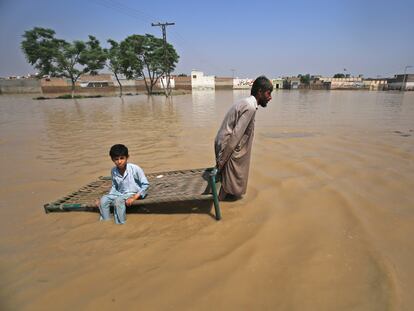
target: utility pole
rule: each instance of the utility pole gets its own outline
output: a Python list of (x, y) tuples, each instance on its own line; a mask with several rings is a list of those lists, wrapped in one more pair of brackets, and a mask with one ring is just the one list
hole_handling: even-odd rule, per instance
[(150, 24), (153, 26), (157, 26), (161, 27), (163, 36), (164, 52), (164, 73), (166, 78), (167, 84), (166, 88), (165, 89), (165, 93), (167, 97), (171, 94), (170, 81), (170, 73), (167, 67), (168, 67), (168, 63), (167, 46), (166, 27), (167, 26), (175, 25), (175, 23), (171, 23), (165, 22), (167, 23), (162, 23), (158, 22), (159, 23), (154, 23)]

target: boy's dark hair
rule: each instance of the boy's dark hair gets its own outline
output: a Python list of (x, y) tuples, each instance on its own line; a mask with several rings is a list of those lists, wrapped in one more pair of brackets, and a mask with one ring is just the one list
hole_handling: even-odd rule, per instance
[(128, 149), (125, 145), (121, 144), (116, 144), (112, 146), (109, 152), (109, 154), (112, 159), (116, 157), (123, 156), (129, 157), (128, 156)]
[(273, 86), (271, 82), (267, 77), (263, 76), (258, 76), (253, 83), (251, 90), (251, 95), (256, 96), (259, 91), (260, 90), (262, 90), (264, 92), (269, 91), (267, 90), (273, 91)]

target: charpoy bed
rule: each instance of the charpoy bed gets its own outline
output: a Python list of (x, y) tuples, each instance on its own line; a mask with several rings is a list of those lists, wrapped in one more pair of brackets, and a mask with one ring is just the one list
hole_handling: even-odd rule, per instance
[[(217, 168), (202, 168), (200, 169), (194, 169), (173, 171), (145, 174), (150, 184), (147, 195), (145, 199), (134, 201), (132, 206), (138, 206), (162, 203), (175, 203), (189, 201), (212, 200), (214, 203), (215, 217), (218, 221), (222, 218), (217, 195), (216, 184)], [(111, 177), (99, 177), (99, 179), (62, 198), (50, 203), (44, 205), (45, 212), (88, 211), (92, 211), (97, 210), (96, 203), (96, 199), (100, 198), (103, 194), (107, 194), (111, 186)]]

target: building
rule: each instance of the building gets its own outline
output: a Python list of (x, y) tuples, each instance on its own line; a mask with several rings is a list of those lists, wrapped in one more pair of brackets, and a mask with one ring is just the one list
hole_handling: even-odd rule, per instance
[(233, 81), (233, 89), (250, 89), (254, 81), (253, 79), (249, 79), (249, 78), (244, 79), (234, 78)]
[(362, 77), (352, 77), (340, 78), (324, 77), (319, 78), (324, 82), (330, 82), (330, 89), (363, 89), (365, 86)]
[(387, 90), (388, 88), (388, 79), (382, 78), (384, 79), (378, 79), (368, 78), (363, 80), (364, 85), (364, 89), (365, 88), (369, 90), (380, 90), (378, 91)]
[(215, 89), (233, 89), (233, 78), (231, 77), (215, 77)]
[(275, 79), (271, 79), (274, 89), (282, 89), (283, 87), (283, 79), (281, 78), (277, 78)]
[[(401, 90), (403, 86), (403, 82), (405, 86), (404, 89), (408, 91), (413, 91), (414, 89), (414, 74), (405, 74), (407, 75), (402, 74), (398, 74), (393, 77), (395, 78), (387, 79), (388, 89), (391, 90)], [(404, 79), (404, 75), (405, 77), (405, 82)]]
[(215, 77), (213, 76), (205, 76), (203, 72), (194, 70), (191, 73), (191, 83), (192, 89), (215, 89)]
[(283, 79), (283, 88), (286, 89), (298, 89), (301, 83), (300, 80), (300, 78), (296, 77), (287, 77)]
[(314, 76), (310, 78), (309, 89), (314, 90), (329, 90), (331, 86), (331, 82), (326, 82), (320, 79), (322, 78), (318, 76)]

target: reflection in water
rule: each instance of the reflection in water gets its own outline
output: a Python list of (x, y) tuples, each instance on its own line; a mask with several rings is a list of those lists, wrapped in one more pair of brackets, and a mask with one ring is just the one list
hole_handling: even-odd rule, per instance
[(201, 126), (206, 126), (210, 121), (213, 117), (215, 113), (216, 100), (215, 95), (215, 90), (193, 90), (191, 96), (192, 94), (192, 116), (196, 125)]

